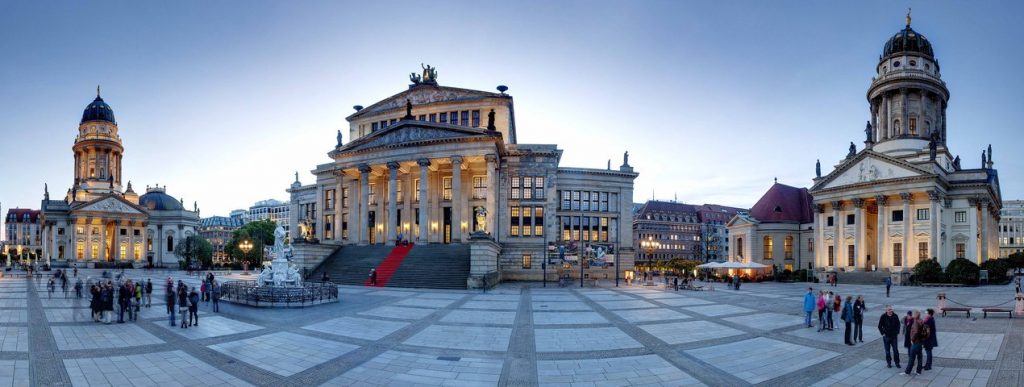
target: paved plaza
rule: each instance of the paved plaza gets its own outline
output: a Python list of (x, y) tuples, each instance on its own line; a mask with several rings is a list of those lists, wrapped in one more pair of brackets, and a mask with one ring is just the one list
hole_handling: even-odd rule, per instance
[[(696, 385), (721, 386), (767, 385), (780, 386), (1019, 386), (1024, 384), (1024, 318), (938, 316), (938, 340), (933, 369), (920, 376), (898, 376), (899, 370), (886, 368), (876, 324), (883, 304), (894, 303), (901, 314), (910, 308), (936, 307), (936, 292), (945, 291), (951, 301), (971, 305), (989, 305), (1011, 300), (1011, 290), (1001, 286), (955, 289), (896, 287), (888, 300), (882, 286), (842, 285), (831, 289), (842, 295), (864, 295), (869, 308), (865, 317), (864, 344), (844, 346), (841, 330), (820, 332), (804, 326), (800, 309), (807, 284), (746, 284), (741, 291), (674, 292), (652, 287), (618, 287), (606, 282), (599, 288), (562, 288), (510, 282), (484, 294), (480, 292), (340, 287), (341, 303), (301, 309), (259, 309), (222, 303), (220, 313), (213, 313), (209, 304), (202, 304), (199, 325), (186, 329), (169, 326), (162, 301), (166, 277), (198, 285), (198, 279), (178, 272), (128, 271), (128, 277), (154, 279), (154, 306), (144, 310), (138, 322), (105, 325), (91, 321), (87, 299), (65, 298), (62, 292), (48, 295), (43, 280), (0, 278), (0, 386), (246, 385), (269, 386), (520, 386), (673, 386)], [(98, 272), (84, 269), (79, 276), (97, 276)]]

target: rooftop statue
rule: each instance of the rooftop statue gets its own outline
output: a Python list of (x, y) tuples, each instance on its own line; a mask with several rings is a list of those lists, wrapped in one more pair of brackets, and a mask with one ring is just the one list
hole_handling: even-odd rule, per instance
[(421, 68), (423, 69), (422, 78), (423, 83), (437, 83), (436, 79), (437, 75), (436, 68), (429, 65), (425, 65), (421, 62)]

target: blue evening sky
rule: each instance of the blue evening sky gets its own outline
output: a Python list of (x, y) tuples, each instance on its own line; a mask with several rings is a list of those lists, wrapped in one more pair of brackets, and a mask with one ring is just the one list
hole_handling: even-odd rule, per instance
[(809, 187), (818, 157), (826, 173), (845, 155), (850, 140), (862, 146), (864, 122), (869, 119), (865, 94), (885, 40), (902, 28), (907, 6), (913, 7), (913, 27), (932, 41), (951, 95), (948, 112), (949, 147), (962, 156), (965, 169), (979, 166), (981, 149), (992, 143), (1004, 199), (1024, 198), (1019, 146), (1024, 142), (1024, 102), (1022, 2), (912, 1), (425, 1), (5, 1), (0, 4), (0, 107), (4, 120), (0, 137), (0, 201), (4, 210), (16, 206), (38, 208), (46, 182), (52, 195), (62, 196), (72, 183), (72, 146), (82, 110), (93, 98), (97, 83), (115, 112), (126, 149), (123, 175), (141, 194), (147, 184), (166, 185), (171, 195), (198, 202), (203, 216), (222, 215), (266, 198), (288, 199), (285, 190), (297, 169), (304, 183), (313, 182), (309, 169), (326, 162), (338, 128), (348, 135), (345, 118), (356, 104), (367, 105), (407, 88), (409, 72), (419, 71), (421, 62), (437, 66), (440, 84), (482, 90), (505, 84), (515, 99), (520, 143), (554, 143), (564, 150), (562, 166), (604, 168), (608, 159), (617, 167), (626, 149), (637, 172), (634, 201), (656, 198), (750, 207), (777, 177), (781, 183)]

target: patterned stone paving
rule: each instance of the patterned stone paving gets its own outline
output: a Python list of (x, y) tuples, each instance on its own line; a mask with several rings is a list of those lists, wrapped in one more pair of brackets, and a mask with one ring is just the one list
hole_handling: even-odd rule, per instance
[[(724, 386), (768, 385), (791, 386), (1023, 386), (1024, 319), (938, 317), (938, 340), (933, 369), (919, 376), (898, 376), (899, 370), (886, 368), (876, 325), (881, 305), (893, 303), (902, 314), (908, 308), (934, 307), (936, 288), (893, 287), (893, 297), (886, 300), (882, 286), (844, 285), (828, 288), (842, 295), (864, 295), (869, 305), (864, 328), (865, 344), (843, 346), (842, 330), (820, 332), (802, 326), (801, 303), (806, 284), (745, 284), (742, 291), (666, 291), (659, 287), (541, 288), (539, 284), (508, 283), (488, 292), (340, 287), (342, 302), (320, 307), (276, 310), (222, 304), (218, 314), (206, 303), (200, 306), (200, 324), (187, 329), (169, 326), (163, 304), (163, 279), (169, 277), (197, 286), (198, 280), (178, 272), (127, 271), (129, 277), (156, 278), (153, 308), (143, 308), (139, 322), (109, 325), (92, 322), (87, 299), (64, 298), (61, 291), (48, 296), (44, 281), (0, 277), (0, 387), (34, 385), (116, 386), (135, 385), (388, 386), (526, 386), (699, 385)], [(988, 305), (1010, 300), (1006, 287), (943, 289), (949, 298), (963, 304)], [(99, 278), (99, 271), (83, 269), (81, 275)], [(907, 351), (901, 347), (904, 365)]]

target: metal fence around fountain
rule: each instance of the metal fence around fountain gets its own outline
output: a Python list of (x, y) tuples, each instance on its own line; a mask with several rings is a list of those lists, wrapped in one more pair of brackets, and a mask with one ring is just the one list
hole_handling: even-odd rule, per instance
[(305, 281), (301, 287), (285, 287), (257, 286), (257, 281), (230, 281), (221, 285), (221, 300), (234, 303), (262, 307), (302, 307), (334, 302), (338, 301), (338, 290), (337, 285), (330, 282), (317, 282)]

